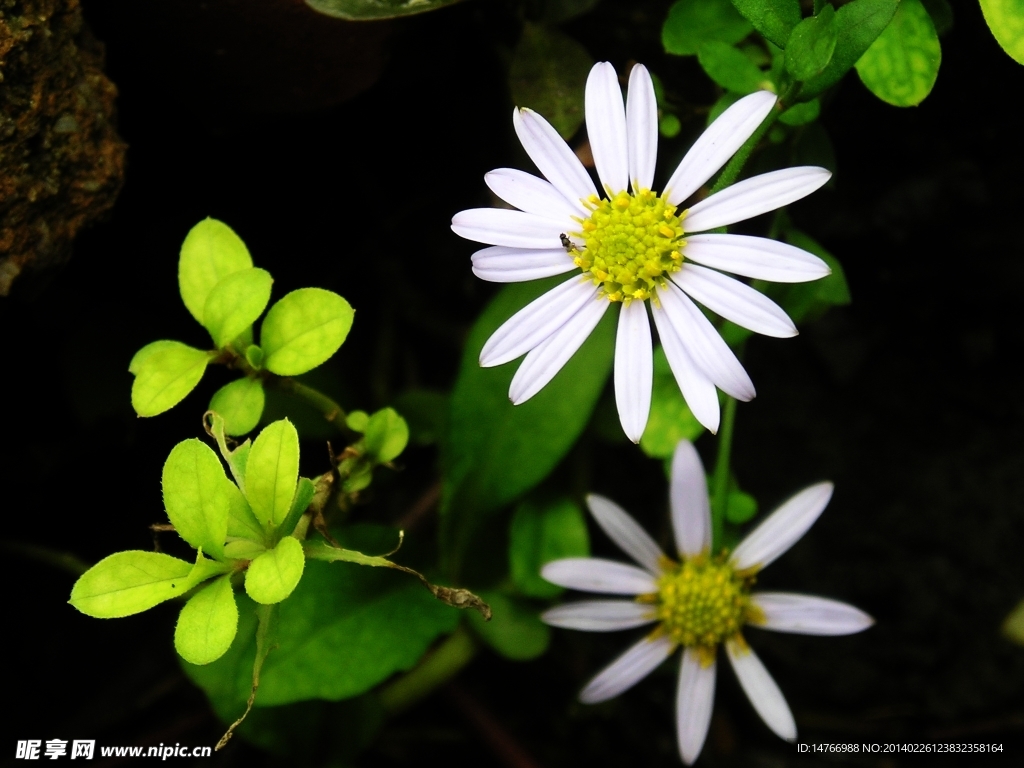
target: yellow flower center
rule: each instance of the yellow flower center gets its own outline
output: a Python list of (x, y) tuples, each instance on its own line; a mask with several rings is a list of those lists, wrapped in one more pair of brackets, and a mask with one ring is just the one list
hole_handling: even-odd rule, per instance
[(667, 273), (678, 271), (682, 265), (683, 229), (675, 207), (645, 188), (634, 195), (621, 191), (609, 200), (592, 195), (586, 202), (593, 214), (581, 222), (582, 231), (571, 233), (586, 243), (583, 250), (571, 249), (575, 263), (601, 287), (601, 295), (612, 301), (628, 303), (634, 299), (643, 300), (651, 297), (657, 287), (664, 287)]
[(737, 574), (730, 565), (722, 560), (699, 556), (667, 570), (658, 582), (658, 591), (654, 598), (658, 618), (662, 622), (661, 629), (680, 645), (713, 651), (719, 643), (738, 634), (743, 624), (755, 618), (756, 608), (750, 604), (749, 591), (752, 579)]

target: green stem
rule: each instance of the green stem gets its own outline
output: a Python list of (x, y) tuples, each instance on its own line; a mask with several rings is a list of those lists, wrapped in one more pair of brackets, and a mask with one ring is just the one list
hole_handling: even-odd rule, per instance
[(708, 194), (714, 194), (735, 182), (754, 150), (780, 115), (789, 105), (789, 100), (798, 92), (800, 84), (793, 84), (780, 97), (776, 105), (755, 131), (733, 156), (722, 171)]
[(464, 626), (460, 627), (414, 668), (380, 690), (379, 699), (385, 710), (392, 715), (397, 714), (409, 708), (457, 675), (472, 659), (476, 654), (477, 646)]
[(723, 417), (718, 437), (718, 449), (713, 479), (712, 508), (712, 533), (713, 537), (712, 552), (716, 551), (721, 545), (723, 532), (728, 506), (728, 495), (730, 475), (730, 457), (737, 402), (735, 399), (726, 395)]

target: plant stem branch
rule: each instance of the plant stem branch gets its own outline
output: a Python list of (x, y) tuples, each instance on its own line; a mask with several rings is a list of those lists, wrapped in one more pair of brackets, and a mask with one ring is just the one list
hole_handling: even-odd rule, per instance
[(305, 402), (320, 412), (326, 420), (345, 434), (349, 434), (349, 430), (345, 422), (346, 415), (341, 406), (332, 399), (317, 390), (289, 377), (276, 377), (268, 380), (281, 390)]

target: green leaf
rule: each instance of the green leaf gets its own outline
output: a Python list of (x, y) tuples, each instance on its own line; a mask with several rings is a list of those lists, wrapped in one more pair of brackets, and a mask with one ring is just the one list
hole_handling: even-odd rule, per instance
[(779, 47), (785, 47), (792, 31), (801, 20), (802, 15), (799, 0), (732, 0), (733, 6), (767, 39)]
[(820, 101), (816, 98), (809, 101), (798, 103), (783, 112), (779, 117), (779, 121), (787, 125), (794, 126), (803, 125), (812, 122), (818, 118), (820, 114)]
[(612, 368), (615, 310), (609, 311), (582, 347), (546, 387), (526, 403), (515, 407), (508, 400), (508, 389), (517, 364), (487, 369), (479, 367), (479, 353), (485, 341), (506, 319), (539, 295), (565, 280), (561, 277), (510, 285), (502, 289), (478, 319), (470, 333), (451, 400), (448, 431), (442, 446), (442, 461), (445, 468), (442, 509), (448, 534), (458, 529), (464, 537), (481, 514), (507, 504), (543, 480), (570, 449), (587, 424)]
[(190, 230), (181, 247), (178, 275), (180, 293), (187, 309), (201, 325), (204, 320), (203, 312), (208, 295), (223, 278), (233, 273), (253, 266), (251, 256), (243, 241), (225, 223), (208, 217)]
[(387, 19), (422, 13), (445, 7), (460, 0), (305, 0), (307, 5), (325, 15), (352, 21), (365, 21)]
[(834, 23), (837, 33), (837, 41), (831, 60), (821, 73), (804, 83), (799, 95), (800, 101), (805, 101), (819, 94), (839, 81), (855, 64), (887, 26), (895, 13), (900, 0), (854, 0), (839, 8), (835, 14)]
[(662, 42), (666, 52), (678, 55), (696, 55), (700, 44), (712, 41), (734, 44), (745, 38), (753, 29), (751, 23), (742, 17), (729, 0), (678, 0), (672, 6), (662, 29)]
[(715, 41), (701, 43), (698, 49), (698, 62), (710, 78), (724, 89), (741, 94), (748, 94), (761, 89), (765, 84), (766, 76), (745, 54), (729, 44)]
[(895, 106), (917, 106), (931, 92), (937, 77), (941, 59), (940, 43), (931, 18), (919, 0), (901, 0), (899, 7), (888, 26), (856, 63), (857, 72), (865, 86), (882, 100)]
[(367, 453), (380, 463), (386, 463), (400, 455), (407, 445), (409, 437), (409, 429), (404, 419), (393, 408), (384, 408), (373, 414), (369, 419), (365, 429), (364, 443)]
[(350, 429), (356, 432), (363, 433), (366, 429), (370, 418), (366, 411), (356, 410), (350, 412), (346, 417), (346, 426)]
[(273, 280), (267, 271), (257, 268), (248, 268), (233, 273), (220, 280), (208, 294), (203, 311), (203, 325), (210, 333), (217, 348), (223, 348), (236, 339), (258, 319), (269, 302)]
[(1020, 64), (1024, 64), (1024, 0), (979, 0), (985, 20), (998, 43), (1008, 55)]
[(704, 431), (704, 427), (696, 420), (685, 401), (673, 375), (663, 348), (659, 344), (654, 351), (654, 372), (651, 408), (646, 428), (641, 438), (640, 445), (645, 454), (653, 458), (666, 458), (672, 456), (678, 442), (683, 439), (693, 441)]
[(258, 370), (262, 369), (263, 357), (263, 350), (258, 346), (254, 344), (250, 344), (245, 350), (245, 356), (246, 360), (253, 369)]
[(195, 565), (162, 553), (133, 550), (115, 553), (103, 559), (83, 574), (73, 586), (69, 603), (83, 613), (96, 618), (119, 618), (143, 612), (167, 600), (181, 596), (203, 580), (223, 570), (222, 566), (199, 556)]
[(659, 133), (666, 138), (673, 138), (678, 135), (681, 129), (681, 123), (679, 119), (676, 115), (669, 113), (664, 113), (659, 121)]
[(288, 536), (294, 531), (299, 519), (306, 511), (316, 494), (317, 489), (314, 481), (300, 476), (289, 512), (277, 531), (279, 536)]
[(490, 621), (485, 621), (476, 613), (469, 614), (470, 625), (483, 640), (502, 656), (512, 660), (523, 661), (537, 658), (545, 652), (550, 642), (550, 629), (540, 619), (535, 609), (523, 602), (499, 592), (491, 591), (481, 592), (480, 596), (492, 607), (493, 617)]
[(254, 442), (248, 456), (245, 473), (246, 483), (245, 494), (254, 514), (261, 524), (277, 526), (284, 520), (291, 507), (298, 475), (299, 459), (299, 449), (298, 434), (289, 420), (283, 419), (274, 422), (263, 429)]
[(541, 598), (552, 598), (562, 593), (563, 589), (543, 579), (540, 574), (541, 567), (547, 563), (558, 559), (570, 557), (587, 557), (590, 552), (588, 533), (584, 516), (579, 507), (567, 499), (561, 498), (542, 505), (527, 501), (520, 504), (513, 515), (510, 527), (509, 556), (511, 576), (518, 590), (527, 596)]
[(225, 479), (226, 494), (229, 500), (229, 508), (227, 533), (229, 538), (246, 539), (262, 543), (266, 542), (266, 532), (253, 513), (251, 507), (240, 489), (232, 481)]
[(261, 554), (266, 551), (266, 547), (261, 543), (254, 540), (246, 539), (240, 539), (226, 543), (224, 549), (225, 558), (239, 560), (252, 560)]
[(140, 417), (150, 417), (165, 412), (180, 402), (196, 387), (214, 353), (193, 348), (176, 341), (156, 341), (139, 350), (130, 362), (129, 371), (135, 374), (131, 396), (133, 408)]
[(228, 448), (225, 436), (225, 422), (222, 416), (214, 411), (207, 413), (204, 417), (208, 434), (215, 438), (222, 457), (227, 464), (238, 488), (244, 495), (245, 491), (245, 469), (252, 442), (248, 439), (232, 450)]
[(239, 617), (229, 575), (225, 575), (206, 586), (190, 598), (179, 615), (174, 634), (175, 647), (179, 655), (188, 662), (199, 665), (211, 663), (226, 653), (236, 634)]
[(262, 380), (250, 377), (243, 377), (220, 388), (212, 397), (208, 409), (222, 415), (224, 422), (224, 430), (227, 435), (238, 436), (252, 431), (258, 424), (263, 412), (265, 403), (265, 394)]
[[(439, 636), (454, 631), (461, 613), (436, 600), (411, 576), (391, 569), (366, 567), (343, 562), (331, 563), (310, 560), (301, 581), (289, 599), (279, 605), (275, 645), (262, 670), (256, 707), (269, 707), (315, 698), (335, 701), (359, 695), (399, 671), (411, 669)], [(241, 617), (238, 636), (227, 655), (209, 666), (183, 665), (188, 675), (217, 701), (234, 701), (234, 711), (240, 713), (249, 694), (255, 653), (255, 606), (245, 595), (238, 595)], [(366, 551), (387, 551), (393, 545), (395, 532), (382, 526), (357, 526), (333, 532), (344, 546)]]
[(587, 77), (594, 61), (580, 43), (557, 30), (527, 22), (524, 26), (521, 38), (514, 52), (509, 73), (509, 81), (513, 102), (518, 106), (532, 109), (545, 117), (564, 139), (568, 140), (576, 133), (584, 119), (584, 90)]
[(807, 81), (821, 73), (830, 62), (837, 46), (838, 34), (835, 11), (831, 5), (825, 5), (817, 16), (813, 16), (803, 20), (794, 29), (785, 47), (785, 63), (787, 71), (798, 81)]
[(264, 367), (277, 375), (290, 376), (304, 373), (322, 364), (336, 352), (347, 336), (352, 324), (354, 313), (348, 302), (336, 293), (318, 288), (305, 288), (290, 292), (271, 307), (262, 323), (260, 341), (264, 356)]
[(262, 604), (274, 604), (285, 600), (293, 591), (301, 579), (305, 563), (305, 558), (301, 542), (290, 536), (286, 536), (273, 548), (256, 557), (250, 564), (245, 577), (245, 588), (248, 595), (255, 601)]
[(192, 438), (179, 443), (173, 448), (163, 466), (162, 475), (163, 498), (169, 519), (180, 537), (192, 546), (220, 559), (227, 534), (230, 499), (227, 479), (220, 460), (212, 450), (198, 439)]

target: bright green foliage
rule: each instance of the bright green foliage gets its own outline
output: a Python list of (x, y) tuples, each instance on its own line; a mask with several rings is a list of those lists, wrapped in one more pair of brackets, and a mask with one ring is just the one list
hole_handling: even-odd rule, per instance
[(980, 0), (981, 8), (985, 19), (992, 33), (999, 44), (1010, 57), (1020, 64), (1024, 64), (1024, 0)]
[(337, 294), (320, 288), (304, 288), (289, 293), (271, 307), (262, 323), (260, 341), (264, 357), (264, 368), (285, 377), (302, 374), (322, 364), (336, 352), (347, 336), (352, 324), (354, 313), (348, 302)]
[(186, 397), (200, 381), (213, 354), (175, 341), (156, 341), (147, 345), (137, 352), (130, 363), (128, 370), (136, 376), (132, 388), (132, 404), (137, 414), (143, 417), (155, 416), (168, 410)]
[(555, 29), (526, 22), (512, 58), (509, 74), (509, 82), (513, 101), (517, 106), (531, 109), (543, 115), (567, 141), (575, 134), (584, 120), (584, 90), (587, 77), (594, 61), (579, 42)]
[(301, 516), (308, 508), (316, 493), (317, 488), (314, 482), (304, 477), (300, 477), (297, 484), (294, 497), (288, 514), (278, 529), (278, 536), (288, 536), (293, 532)]
[(507, 395), (515, 364), (489, 369), (479, 367), (479, 353), (485, 341), (506, 319), (542, 293), (565, 280), (561, 277), (510, 285), (502, 289), (477, 320), (469, 336), (452, 396), (448, 432), (442, 444), (442, 461), (446, 471), (441, 510), (448, 530), (461, 529), (463, 537), (479, 514), (511, 502), (543, 480), (570, 449), (587, 424), (611, 370), (616, 312), (612, 307), (577, 353), (542, 391), (522, 405), (512, 406)]
[(200, 549), (218, 559), (222, 559), (224, 542), (227, 535), (230, 500), (227, 480), (220, 460), (210, 448), (197, 439), (188, 439), (176, 445), (165, 462), (162, 474), (163, 499), (170, 521), (181, 538), (195, 548)]
[(543, 579), (540, 575), (540, 568), (548, 562), (567, 557), (585, 557), (589, 555), (589, 537), (584, 517), (579, 507), (569, 500), (562, 498), (543, 504), (525, 501), (518, 506), (511, 521), (509, 540), (509, 559), (511, 575), (517, 589), (526, 596), (541, 598), (553, 598), (562, 593), (563, 589)]
[(189, 599), (179, 615), (174, 636), (175, 647), (179, 655), (188, 662), (201, 665), (210, 663), (221, 657), (229, 648), (236, 634), (238, 623), (238, 612), (229, 575), (225, 575), (204, 587)]
[(254, 344), (249, 344), (245, 350), (245, 358), (249, 365), (256, 370), (261, 370), (264, 356), (262, 348)]
[(798, 96), (802, 101), (814, 97), (838, 82), (855, 64), (887, 26), (895, 13), (900, 0), (854, 0), (838, 8), (835, 14), (834, 23), (837, 33), (837, 41), (831, 60), (822, 72), (805, 83)]
[(819, 14), (803, 20), (794, 29), (785, 48), (785, 64), (787, 70), (796, 81), (807, 81), (822, 72), (832, 59), (838, 41), (836, 14), (831, 5), (825, 5)]
[(393, 408), (385, 408), (376, 412), (369, 419), (364, 430), (364, 442), (366, 451), (376, 462), (385, 463), (397, 458), (405, 448), (409, 439), (409, 429), (404, 419)]
[[(227, 464), (238, 489), (244, 494), (246, 489), (245, 482), (245, 470), (248, 458), (252, 445), (251, 440), (247, 439), (233, 449), (229, 449), (226, 443), (224, 418), (218, 413), (214, 412), (208, 415), (208, 430), (216, 440), (222, 457)], [(232, 517), (236, 513), (232, 512)]]
[(902, 0), (890, 23), (855, 65), (862, 82), (879, 98), (895, 106), (916, 106), (929, 94), (936, 80), (941, 60), (940, 43), (931, 18), (919, 0)]
[(251, 256), (243, 241), (224, 223), (208, 217), (196, 225), (190, 231), (181, 247), (178, 276), (180, 293), (187, 309), (200, 324), (204, 323), (204, 307), (209, 294), (222, 279), (233, 273), (253, 266)]
[(257, 437), (248, 455), (245, 473), (246, 481), (245, 494), (255, 516), (264, 526), (271, 525), (277, 526), (285, 519), (291, 506), (298, 476), (299, 458), (298, 434), (289, 420), (283, 419), (268, 425)]
[(223, 416), (225, 433), (232, 436), (247, 434), (257, 426), (264, 410), (265, 402), (265, 393), (262, 381), (256, 378), (242, 377), (220, 388), (212, 397), (208, 408)]
[(733, 6), (767, 39), (779, 47), (785, 47), (794, 28), (800, 23), (802, 14), (799, 0), (732, 0)]
[(651, 408), (647, 425), (640, 441), (640, 448), (651, 458), (666, 458), (671, 456), (680, 440), (694, 441), (704, 430), (703, 426), (696, 420), (686, 403), (672, 372), (663, 348), (659, 344), (654, 351), (654, 372)]
[(546, 651), (550, 641), (550, 628), (541, 621), (536, 609), (523, 601), (496, 591), (481, 591), (480, 595), (493, 609), (493, 619), (487, 623), (476, 612), (469, 614), (470, 625), (483, 640), (503, 657), (518, 661), (525, 661), (538, 657)]
[(441, 8), (459, 1), (460, 0), (305, 0), (307, 5), (319, 12), (329, 16), (355, 21), (367, 21), (394, 18), (427, 12)]
[(267, 549), (262, 543), (248, 538), (241, 538), (227, 543), (224, 548), (225, 557), (229, 559), (244, 560), (253, 560)]
[(210, 333), (217, 348), (223, 348), (238, 337), (258, 319), (269, 302), (273, 280), (267, 271), (253, 267), (230, 274), (217, 283), (207, 296), (203, 311), (203, 325)]
[(82, 613), (97, 618), (119, 618), (143, 612), (167, 600), (183, 595), (197, 584), (215, 574), (224, 572), (227, 567), (199, 556), (195, 565), (162, 553), (139, 551), (124, 551), (106, 557), (83, 574), (74, 585), (69, 602)]
[[(338, 700), (355, 696), (382, 682), (396, 672), (412, 668), (438, 636), (454, 631), (460, 617), (457, 612), (431, 597), (430, 593), (408, 575), (384, 568), (373, 568), (342, 562), (330, 563), (309, 561), (302, 580), (289, 599), (278, 606), (278, 627), (273, 642), (275, 647), (264, 664), (256, 706), (273, 706), (314, 698)], [(214, 664), (202, 667), (183, 664), (188, 675), (212, 697), (218, 710), (239, 715), (249, 694), (255, 652), (253, 603), (239, 594), (241, 617), (238, 636), (228, 653)], [(334, 532), (343, 545), (366, 551), (387, 551), (394, 543), (394, 531), (380, 526), (360, 526)]]
[(351, 430), (362, 433), (366, 430), (370, 417), (365, 411), (357, 410), (349, 413), (346, 417), (346, 426)]
[(734, 44), (746, 37), (753, 29), (752, 24), (740, 15), (729, 0), (678, 0), (672, 6), (662, 29), (662, 43), (668, 53), (679, 55), (695, 55), (702, 43), (713, 41)]
[(711, 79), (726, 90), (741, 94), (751, 93), (765, 87), (767, 78), (748, 56), (733, 46), (722, 42), (710, 41), (701, 44), (698, 49), (698, 62)]
[(256, 603), (266, 604), (278, 603), (284, 600), (292, 593), (302, 576), (305, 560), (301, 542), (290, 536), (284, 536), (274, 549), (266, 551), (254, 559), (250, 564), (245, 577), (245, 590)]
[(818, 118), (820, 114), (820, 100), (816, 98), (809, 101), (798, 103), (783, 112), (779, 117), (779, 121), (785, 125), (796, 126), (803, 125), (812, 122)]

